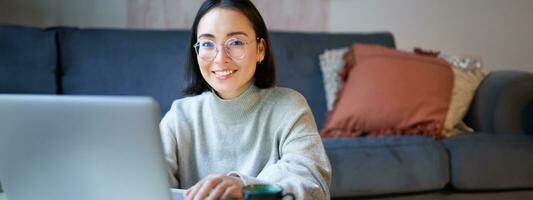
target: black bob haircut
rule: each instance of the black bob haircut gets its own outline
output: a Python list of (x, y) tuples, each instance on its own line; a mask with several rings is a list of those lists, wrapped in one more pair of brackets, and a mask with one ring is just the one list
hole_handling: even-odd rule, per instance
[(253, 77), (255, 86), (259, 88), (269, 88), (275, 86), (275, 67), (273, 55), (271, 49), (271, 45), (267, 29), (264, 21), (256, 7), (248, 0), (206, 0), (202, 4), (197, 13), (192, 26), (190, 38), (190, 43), (188, 47), (188, 54), (186, 67), (185, 67), (188, 84), (182, 92), (186, 95), (197, 95), (212, 89), (204, 79), (201, 74), (198, 63), (195, 50), (193, 46), (197, 41), (197, 30), (200, 19), (211, 10), (215, 8), (225, 8), (237, 10), (246, 16), (251, 23), (256, 34), (256, 37), (264, 39), (265, 43), (265, 57), (263, 61), (257, 64), (257, 68)]

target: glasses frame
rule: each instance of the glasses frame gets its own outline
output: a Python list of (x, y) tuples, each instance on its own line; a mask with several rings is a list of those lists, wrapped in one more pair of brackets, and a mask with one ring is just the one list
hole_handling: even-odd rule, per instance
[[(229, 38), (223, 43), (223, 47), (226, 54), (227, 55), (231, 58), (237, 60), (243, 59), (245, 54), (240, 58), (236, 58), (232, 56), (229, 52), (229, 48), (227, 45), (228, 41), (235, 39), (236, 38)], [(201, 59), (205, 61), (212, 61), (218, 56), (219, 50), (218, 45), (219, 47), (219, 43), (217, 43), (211, 40), (208, 40), (215, 44), (214, 49), (215, 47), (215, 52), (214, 56), (210, 59), (206, 59), (202, 58)], [(258, 37), (257, 38), (246, 41), (241, 41), (245, 44), (242, 45), (244, 46), (254, 43), (252, 42), (257, 42), (262, 38)], [(199, 56), (199, 53), (200, 41), (197, 41), (193, 46), (197, 56)]]

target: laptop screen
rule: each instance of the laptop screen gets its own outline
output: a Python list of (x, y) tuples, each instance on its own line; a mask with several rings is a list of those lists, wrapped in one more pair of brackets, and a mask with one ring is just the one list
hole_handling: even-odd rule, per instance
[(152, 99), (147, 97), (117, 97), (38, 95), (0, 95), (0, 168), (0, 176), (5, 194), (9, 200), (38, 199), (62, 200), (117, 199), (127, 199), (131, 200), (142, 199), (170, 199), (170, 193), (167, 173), (165, 169), (158, 124), (160, 119), (158, 104)]

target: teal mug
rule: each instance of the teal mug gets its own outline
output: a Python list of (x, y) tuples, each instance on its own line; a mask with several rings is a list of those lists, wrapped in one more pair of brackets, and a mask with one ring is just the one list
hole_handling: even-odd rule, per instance
[(268, 184), (251, 184), (253, 185), (248, 185), (243, 188), (243, 199), (246, 200), (280, 200), (288, 196), (289, 196), (294, 200), (295, 198), (294, 194), (289, 193), (283, 194), (283, 190), (280, 186)]

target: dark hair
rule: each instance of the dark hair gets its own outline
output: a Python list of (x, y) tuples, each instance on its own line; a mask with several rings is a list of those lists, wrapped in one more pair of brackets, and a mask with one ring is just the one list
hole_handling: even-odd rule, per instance
[(275, 67), (274, 60), (271, 49), (271, 45), (267, 29), (265, 23), (256, 7), (248, 0), (206, 0), (199, 9), (194, 20), (191, 31), (190, 44), (188, 47), (188, 53), (186, 69), (186, 75), (188, 80), (188, 84), (183, 91), (184, 94), (189, 95), (197, 95), (212, 88), (208, 84), (204, 79), (201, 74), (195, 51), (193, 46), (197, 41), (197, 30), (200, 19), (211, 10), (215, 8), (228, 8), (238, 10), (246, 16), (253, 26), (253, 28), (257, 36), (256, 37), (264, 39), (266, 44), (265, 49), (265, 57), (263, 61), (257, 64), (257, 67), (254, 76), (254, 85), (260, 88), (269, 88), (275, 85)]

